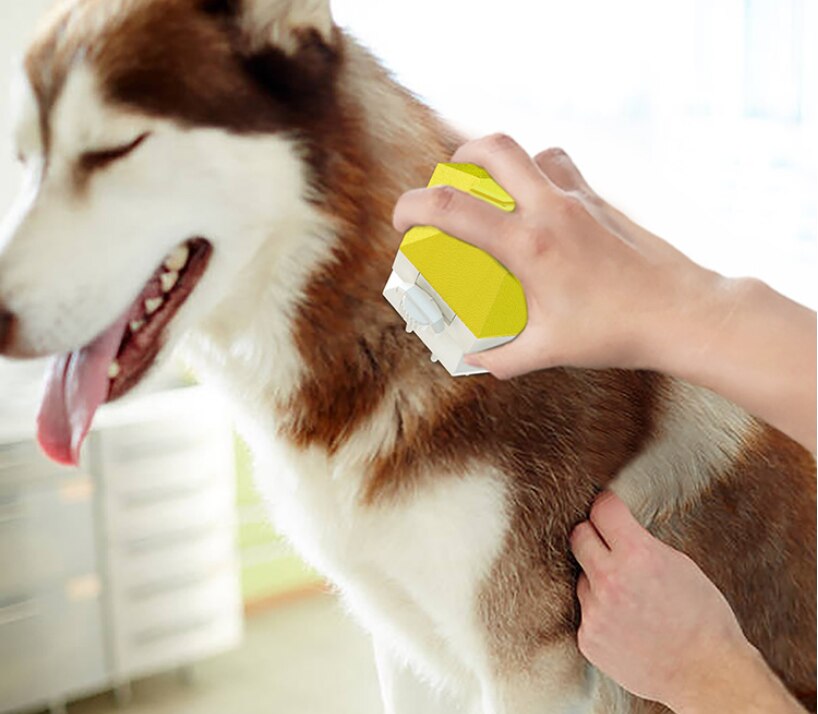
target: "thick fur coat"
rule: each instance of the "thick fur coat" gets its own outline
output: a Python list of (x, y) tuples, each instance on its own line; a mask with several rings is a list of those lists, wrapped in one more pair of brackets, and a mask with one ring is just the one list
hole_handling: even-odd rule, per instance
[[(391, 77), (367, 51), (334, 24), (325, 0), (62, 0), (45, 20), (28, 52), (17, 83), (17, 142), (28, 176), (20, 199), (3, 224), (0, 266), (0, 348), (16, 358), (56, 353), (86, 343), (115, 319), (174, 245), (193, 237), (207, 238), (214, 250), (206, 273), (165, 332), (157, 360), (179, 342), (204, 379), (223, 389), (256, 456), (257, 480), (278, 525), (304, 557), (335, 583), (351, 611), (372, 634), (387, 713), (445, 711), (522, 714), (569, 712), (661, 712), (662, 707), (630, 697), (590, 667), (577, 650), (576, 566), (567, 539), (601, 489), (614, 488), (655, 535), (690, 555), (726, 594), (747, 635), (800, 700), (815, 709), (815, 462), (794, 442), (711, 393), (651, 372), (552, 369), (502, 383), (487, 375), (454, 380), (437, 364), (380, 295), (400, 239), (389, 224), (393, 205), (402, 191), (425, 184), (436, 162), (448, 159), (463, 139)], [(125, 144), (146, 137), (127, 155), (89, 161), (102, 148)]]

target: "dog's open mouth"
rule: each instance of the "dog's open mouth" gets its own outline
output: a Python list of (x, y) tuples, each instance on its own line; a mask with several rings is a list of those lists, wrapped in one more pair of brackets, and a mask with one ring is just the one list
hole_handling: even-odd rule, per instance
[(162, 345), (165, 328), (188, 298), (206, 270), (212, 251), (210, 242), (197, 237), (178, 246), (163, 262), (128, 309), (107, 330), (81, 349), (55, 357), (50, 365), (43, 401), (38, 418), (38, 441), (47, 455), (61, 464), (77, 465), (81, 446), (90, 428), (95, 412), (101, 404), (119, 398), (137, 384), (155, 359)]

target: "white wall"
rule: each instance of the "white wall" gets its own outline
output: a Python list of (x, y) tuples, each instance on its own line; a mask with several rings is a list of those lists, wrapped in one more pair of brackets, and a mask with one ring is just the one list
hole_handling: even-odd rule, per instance
[(21, 56), (38, 18), (45, 8), (49, 7), (54, 0), (0, 0), (0, 216), (5, 211), (16, 191), (19, 178), (19, 172), (11, 144), (10, 118), (8, 107), (9, 86), (13, 68)]
[(816, 306), (816, 224), (818, 220), (818, 53), (818, 3), (814, 0), (519, 0), (483, 2), (335, 0), (335, 14), (394, 68), (402, 80), (444, 113), (477, 134), (503, 130), (517, 137), (531, 153), (553, 145), (567, 149), (596, 189), (701, 262), (730, 275), (751, 274), (762, 277), (784, 293)]

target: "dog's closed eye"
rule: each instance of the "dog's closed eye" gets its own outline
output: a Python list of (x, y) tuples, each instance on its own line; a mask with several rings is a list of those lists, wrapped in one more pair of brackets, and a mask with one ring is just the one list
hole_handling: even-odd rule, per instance
[(131, 142), (121, 146), (101, 150), (85, 152), (80, 157), (80, 166), (86, 172), (91, 172), (105, 168), (111, 164), (126, 157), (136, 150), (143, 142), (149, 138), (150, 133), (148, 132), (141, 135)]

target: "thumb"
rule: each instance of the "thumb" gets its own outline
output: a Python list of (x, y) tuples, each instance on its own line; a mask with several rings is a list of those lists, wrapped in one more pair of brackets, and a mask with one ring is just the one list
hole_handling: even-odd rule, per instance
[(499, 379), (507, 379), (550, 366), (547, 362), (541, 345), (537, 345), (537, 340), (533, 331), (525, 329), (514, 340), (499, 347), (465, 356), (465, 362), (472, 366), (485, 369)]

